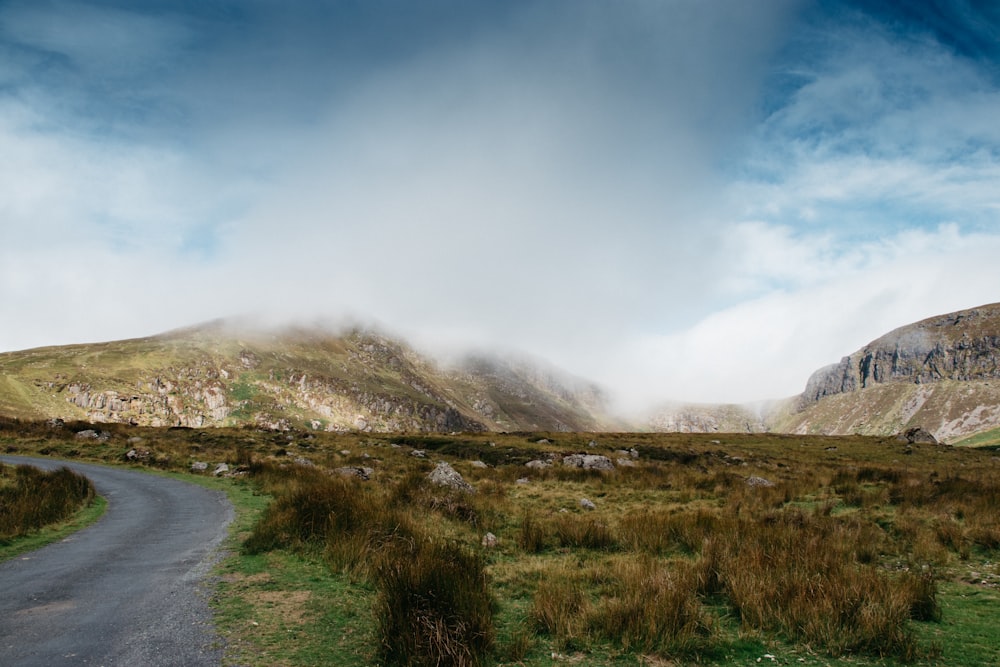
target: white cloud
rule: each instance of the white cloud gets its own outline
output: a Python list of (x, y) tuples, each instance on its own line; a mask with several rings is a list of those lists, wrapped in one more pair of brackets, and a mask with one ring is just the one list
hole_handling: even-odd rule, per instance
[[(810, 373), (854, 351), (892, 329), (933, 315), (995, 302), (1000, 281), (1000, 265), (990, 259), (1000, 252), (1000, 234), (961, 234), (955, 226), (944, 226), (932, 232), (911, 230), (859, 247), (849, 263), (812, 254), (809, 239), (789, 244), (782, 230), (758, 226), (742, 230), (743, 235), (757, 234), (762, 244), (777, 237), (783, 244), (773, 246), (769, 264), (748, 265), (750, 275), (811, 274), (820, 278), (786, 289), (772, 290), (718, 311), (680, 331), (667, 335), (651, 334), (633, 338), (619, 355), (593, 367), (590, 374), (625, 390), (624, 403), (638, 406), (666, 399), (708, 402), (744, 402), (795, 395), (803, 389)], [(806, 271), (795, 271), (803, 261), (811, 265)]]
[[(913, 319), (995, 300), (999, 169), (998, 91), (972, 67), (929, 43), (901, 46), (883, 33), (832, 30), (825, 52), (791, 67), (806, 81), (766, 120), (753, 117), (770, 55), (782, 45), (794, 3), (639, 3), (613, 7), (596, 1), (565, 10), (543, 3), (476, 30), (476, 38), (410, 44), (405, 57), (376, 57), (362, 66), (336, 59), (315, 29), (293, 44), (282, 33), (301, 34), (292, 15), (272, 34), (269, 26), (249, 26), (259, 50), (243, 52), (236, 29), (201, 50), (197, 68), (169, 60), (195, 38), (191, 22), (74, 10), (49, 26), (43, 10), (20, 4), (2, 28), (78, 63), (83, 70), (137, 79), (138, 93), (177, 109), (178, 126), (144, 125), (144, 114), (128, 119), (80, 116), (42, 81), (0, 101), (0, 207), (5, 242), (0, 246), (0, 321), (19, 323), (0, 329), (0, 349), (144, 335), (225, 315), (259, 312), (274, 318), (321, 319), (344, 314), (374, 319), (434, 350), (469, 344), (522, 349), (607, 384), (628, 400), (752, 400), (800, 392), (810, 371)], [(169, 76), (147, 80), (161, 57)], [(73, 16), (82, 16), (80, 35), (64, 28)], [(133, 53), (135, 68), (107, 61)], [(8, 67), (5, 81), (25, 72)]]

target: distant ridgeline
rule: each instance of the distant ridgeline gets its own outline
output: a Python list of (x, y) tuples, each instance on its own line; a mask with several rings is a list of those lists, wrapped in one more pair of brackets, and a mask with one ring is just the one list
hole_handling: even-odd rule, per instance
[(420, 431), (621, 430), (621, 425), (605, 415), (604, 397), (596, 386), (539, 365), (484, 356), (472, 357), (446, 369), (399, 341), (371, 331), (353, 330), (339, 335), (317, 329), (291, 329), (249, 332), (218, 322), (147, 338), (97, 344), (44, 348), (0, 355), (0, 414), (29, 419), (59, 418), (158, 426), (198, 427), (247, 424), (273, 429)]
[(890, 435), (921, 426), (941, 441), (952, 442), (1000, 427), (1000, 303), (934, 317), (893, 330), (838, 362), (819, 370), (810, 377), (802, 395), (757, 406), (673, 406), (659, 411), (651, 422), (659, 430), (721, 431), (726, 430), (769, 431), (791, 433)]

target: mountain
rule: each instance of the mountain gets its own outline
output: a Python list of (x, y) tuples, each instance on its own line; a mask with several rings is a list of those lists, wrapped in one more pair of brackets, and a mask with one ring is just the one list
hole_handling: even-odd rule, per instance
[(835, 363), (819, 370), (809, 378), (802, 395), (752, 405), (666, 404), (659, 407), (645, 422), (651, 430), (679, 432), (765, 432), (838, 435), (856, 434), (891, 435), (920, 426), (941, 441), (956, 442), (971, 436), (997, 430), (986, 441), (1000, 440), (1000, 304), (994, 304), (934, 317), (896, 329)]
[(802, 394), (768, 419), (770, 429), (790, 433), (861, 434), (886, 435), (919, 426), (933, 433), (939, 440), (954, 441), (973, 434), (1000, 427), (1000, 304), (990, 304), (975, 308), (929, 318), (897, 329), (875, 340), (837, 363), (818, 370), (810, 377)]
[(149, 425), (198, 427), (247, 424), (274, 429), (302, 428), (332, 430), (415, 431), (593, 431), (620, 429), (620, 424), (605, 416), (604, 397), (597, 387), (536, 363), (482, 355), (468, 356), (461, 362), (445, 368), (402, 342), (377, 332), (357, 329), (335, 334), (321, 329), (291, 328), (276, 330), (240, 328), (222, 321), (150, 337), (105, 343), (51, 347), (0, 354), (0, 414), (28, 419), (56, 418)]

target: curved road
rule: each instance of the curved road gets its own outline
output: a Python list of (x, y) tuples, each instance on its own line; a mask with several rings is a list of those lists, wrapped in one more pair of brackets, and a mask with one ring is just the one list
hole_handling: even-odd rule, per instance
[(61, 541), (0, 564), (0, 664), (5, 667), (79, 665), (96, 666), (219, 665), (222, 655), (222, 643), (214, 631), (203, 582), (234, 513), (224, 494), (179, 481), (124, 469), (54, 460), (0, 456), (0, 461), (10, 464), (30, 464), (47, 470), (65, 466), (86, 475), (108, 502), (107, 513), (96, 523)]

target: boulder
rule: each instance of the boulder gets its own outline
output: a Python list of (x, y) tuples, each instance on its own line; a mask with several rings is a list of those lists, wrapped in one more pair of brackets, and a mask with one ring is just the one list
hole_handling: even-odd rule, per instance
[(487, 532), (483, 537), (481, 543), (483, 547), (488, 548), (495, 548), (498, 543), (498, 538), (492, 532)]
[(475, 493), (475, 489), (463, 479), (463, 477), (446, 462), (439, 462), (436, 467), (428, 476), (429, 481), (436, 485), (454, 489), (467, 493)]
[(230, 469), (227, 463), (220, 463), (214, 468), (213, 475), (218, 477), (223, 475), (229, 473)]
[(537, 460), (533, 460), (526, 463), (525, 466), (534, 469), (543, 469), (551, 467), (552, 465), (551, 461)]
[(746, 485), (752, 487), (773, 487), (774, 483), (764, 478), (757, 476), (750, 476), (745, 481)]
[(564, 466), (571, 467), (582, 468), (588, 470), (614, 470), (614, 465), (608, 457), (601, 455), (576, 454), (563, 457), (562, 462)]
[(579, 502), (580, 507), (586, 510), (596, 510), (596, 505), (592, 501), (586, 498), (582, 498)]
[(203, 472), (207, 470), (208, 466), (208, 462), (193, 462), (190, 467), (191, 472)]
[(911, 444), (939, 444), (934, 435), (921, 427), (914, 427), (898, 434), (895, 438), (901, 442), (905, 442)]
[(364, 481), (368, 481), (374, 473), (374, 469), (362, 466), (347, 466), (334, 469), (334, 472), (343, 476), (350, 477), (356, 477)]
[(471, 463), (471, 466), (475, 468), (479, 468), (483, 469), (488, 468), (488, 465), (484, 462), (480, 460), (476, 460)]

